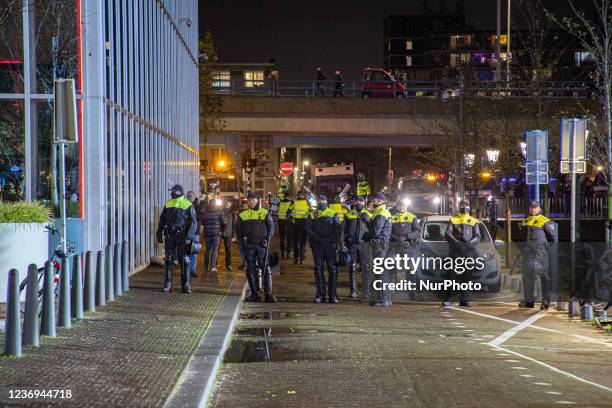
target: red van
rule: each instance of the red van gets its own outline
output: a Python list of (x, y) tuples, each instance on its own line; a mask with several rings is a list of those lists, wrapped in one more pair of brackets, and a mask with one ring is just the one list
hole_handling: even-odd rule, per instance
[(407, 92), (406, 85), (399, 81), (390, 73), (380, 68), (365, 68), (363, 74), (362, 97), (366, 98), (373, 97), (401, 98), (405, 97)]

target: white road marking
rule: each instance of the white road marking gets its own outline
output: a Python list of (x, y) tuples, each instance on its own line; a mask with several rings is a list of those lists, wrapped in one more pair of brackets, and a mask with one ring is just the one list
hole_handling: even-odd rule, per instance
[(562, 393), (561, 392), (551, 391), (546, 391), (546, 394), (555, 395), (562, 395)]
[(491, 341), (490, 344), (494, 346), (499, 346), (501, 345), (516, 334), (525, 328), (529, 327), (533, 323), (544, 316), (547, 311), (543, 310), (514, 326)]
[(512, 369), (521, 370), (527, 370), (527, 368), (525, 367), (519, 366), (516, 366), (512, 367)]
[(516, 360), (508, 359), (503, 361), (507, 362), (514, 363), (520, 362), (520, 360)]
[(535, 376), (528, 374), (522, 374), (519, 376), (523, 377), (528, 378), (532, 378)]
[(610, 392), (612, 392), (612, 388), (590, 381), (578, 376), (565, 371), (559, 369), (548, 364), (512, 350), (511, 350), (498, 346), (495, 347), (500, 351), (504, 351), (525, 359), (529, 361), (533, 362), (547, 368), (555, 372), (576, 380)]
[(498, 356), (510, 356), (510, 354), (506, 353), (497, 353)]
[(550, 386), (553, 384), (541, 382), (537, 382), (532, 384), (534, 384), (535, 385), (546, 386)]
[(566, 405), (571, 405), (576, 404), (576, 402), (570, 401), (557, 401), (554, 403)]

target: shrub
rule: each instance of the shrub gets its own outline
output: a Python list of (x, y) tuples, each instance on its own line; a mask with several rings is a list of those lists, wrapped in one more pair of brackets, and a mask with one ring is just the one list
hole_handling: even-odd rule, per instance
[(0, 202), (0, 223), (50, 223), (52, 220), (52, 212), (50, 208), (38, 202)]

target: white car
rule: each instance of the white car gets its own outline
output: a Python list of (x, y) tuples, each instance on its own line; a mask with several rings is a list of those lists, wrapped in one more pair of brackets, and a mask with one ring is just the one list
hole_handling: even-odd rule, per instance
[[(497, 248), (505, 243), (499, 240), (493, 240), (486, 226), (480, 221), (478, 221), (481, 235), (481, 241), (477, 248), (478, 256), (483, 258), (485, 267), (480, 270), (474, 269), (472, 275), (472, 281), (481, 283), (483, 286), (487, 286), (488, 292), (499, 292), (501, 281), (501, 261)], [(450, 215), (433, 215), (424, 217), (422, 224), (422, 230), (419, 245), (419, 254), (423, 254), (426, 257), (439, 258), (445, 258), (449, 256), (449, 246), (446, 240), (445, 235), (447, 227), (450, 221)], [(417, 277), (419, 280), (442, 281), (447, 278), (447, 272), (444, 270), (431, 270), (420, 268), (417, 272)]]

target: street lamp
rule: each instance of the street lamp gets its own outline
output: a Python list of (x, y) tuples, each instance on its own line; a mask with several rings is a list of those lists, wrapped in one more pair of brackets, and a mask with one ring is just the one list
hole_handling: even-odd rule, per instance
[(226, 166), (226, 162), (224, 160), (220, 160), (217, 162), (217, 166), (222, 168)]
[(303, 166), (309, 166), (309, 164), (310, 164), (308, 160), (304, 160), (303, 162)]

